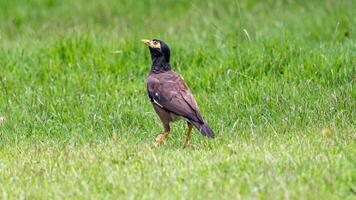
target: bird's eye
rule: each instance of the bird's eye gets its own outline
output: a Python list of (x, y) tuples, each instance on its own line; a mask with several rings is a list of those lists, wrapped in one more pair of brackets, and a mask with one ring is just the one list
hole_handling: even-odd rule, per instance
[(153, 41), (153, 44), (156, 45), (159, 43), (157, 41)]

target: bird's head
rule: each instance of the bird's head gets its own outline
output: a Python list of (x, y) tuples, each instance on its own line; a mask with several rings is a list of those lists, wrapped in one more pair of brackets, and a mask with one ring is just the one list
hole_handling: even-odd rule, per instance
[(160, 40), (156, 39), (150, 40), (144, 39), (140, 40), (149, 47), (149, 48), (153, 63), (153, 65), (156, 65), (169, 64), (170, 56), (170, 50), (167, 44)]

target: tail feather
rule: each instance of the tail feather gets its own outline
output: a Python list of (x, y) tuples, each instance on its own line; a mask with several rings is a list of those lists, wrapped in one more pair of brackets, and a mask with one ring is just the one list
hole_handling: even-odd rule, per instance
[(191, 122), (199, 131), (201, 134), (207, 137), (214, 138), (214, 136), (215, 138), (214, 133), (209, 126), (205, 123), (195, 122)]

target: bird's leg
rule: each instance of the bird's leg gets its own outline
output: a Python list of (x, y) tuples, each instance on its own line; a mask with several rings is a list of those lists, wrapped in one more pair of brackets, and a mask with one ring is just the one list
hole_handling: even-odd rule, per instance
[(188, 122), (188, 129), (185, 140), (184, 141), (184, 147), (188, 146), (188, 143), (192, 129), (192, 124)]

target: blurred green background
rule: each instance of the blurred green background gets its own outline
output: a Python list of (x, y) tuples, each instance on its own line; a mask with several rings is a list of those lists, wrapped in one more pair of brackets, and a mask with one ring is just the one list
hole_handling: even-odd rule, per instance
[[(170, 1), (113, 1), (0, 0), (0, 116), (5, 119), (0, 124), (0, 192), (0, 197), (9, 198), (130, 198), (194, 199), (287, 198), (353, 198), (356, 192), (354, 175), (356, 103), (356, 46), (355, 42), (356, 12), (355, 2), (351, 0), (304, 1), (300, 0), (234, 1)], [(204, 116), (218, 136), (213, 142), (204, 138), (195, 130), (191, 141), (199, 147), (189, 150), (182, 150), (185, 122), (172, 124), (173, 134), (162, 147), (154, 149), (151, 145), (162, 128), (146, 96), (145, 85), (151, 62), (147, 48), (139, 40), (143, 38), (164, 40), (171, 48), (171, 64), (173, 69), (182, 75), (194, 94)], [(332, 136), (322, 133), (323, 128), (330, 131)]]

